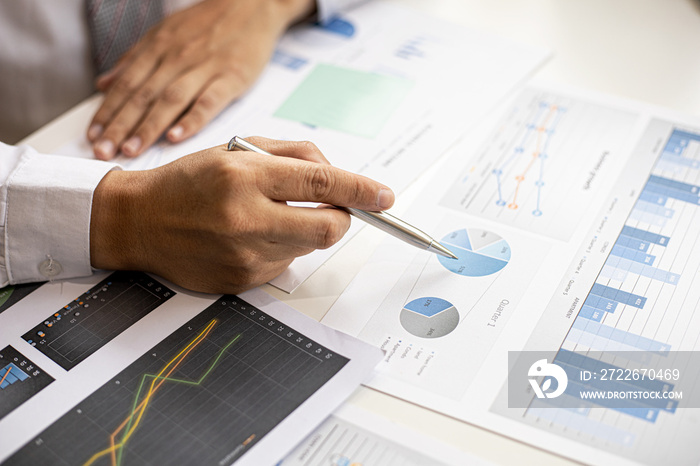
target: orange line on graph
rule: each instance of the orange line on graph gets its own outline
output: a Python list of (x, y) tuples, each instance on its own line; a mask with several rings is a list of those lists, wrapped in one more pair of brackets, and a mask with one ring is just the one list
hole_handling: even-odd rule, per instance
[[(202, 332), (190, 343), (165, 365), (153, 380), (148, 392), (145, 397), (132, 413), (124, 420), (110, 436), (110, 446), (106, 449), (96, 453), (86, 462), (84, 466), (88, 466), (92, 464), (101, 457), (107, 454), (111, 455), (113, 466), (117, 465), (116, 451), (124, 445), (138, 426), (149, 403), (151, 398), (164, 382), (166, 378), (172, 374), (188, 355), (191, 351), (203, 341), (216, 323), (216, 320), (212, 320)], [(134, 416), (138, 411), (138, 415), (136, 421), (124, 435), (120, 443), (115, 444), (114, 439), (118, 434)], [(164, 377), (163, 374), (174, 361), (178, 361)], [(157, 381), (158, 383), (154, 388)]]
[(537, 134), (538, 132), (536, 147), (528, 164), (521, 174), (518, 175), (514, 178), (517, 182), (512, 202), (507, 207), (513, 210), (518, 209), (517, 198), (521, 183), (523, 182), (527, 173), (532, 167), (540, 154), (540, 146), (542, 142), (542, 135), (546, 130), (547, 124), (556, 111), (558, 106), (554, 105), (550, 107), (550, 111), (541, 126), (537, 128)]
[(7, 365), (7, 370), (6, 372), (0, 381), (0, 386), (3, 383), (9, 374), (11, 369), (12, 369), (12, 366)]

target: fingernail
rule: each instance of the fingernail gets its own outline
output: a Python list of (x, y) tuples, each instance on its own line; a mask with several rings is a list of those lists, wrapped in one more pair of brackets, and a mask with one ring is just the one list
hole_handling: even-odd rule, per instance
[(103, 139), (94, 144), (94, 150), (99, 159), (108, 160), (114, 157), (115, 153), (115, 147), (113, 142), (107, 139)]
[(125, 142), (122, 146), (122, 150), (125, 154), (129, 156), (133, 156), (137, 155), (140, 149), (142, 144), (142, 139), (138, 136), (133, 136)]
[(184, 128), (180, 125), (177, 125), (169, 130), (168, 133), (168, 138), (172, 141), (179, 141), (182, 136), (184, 132)]
[(89, 141), (93, 141), (100, 137), (103, 131), (103, 126), (100, 124), (94, 124), (89, 127), (87, 134)]
[(394, 194), (391, 190), (387, 189), (381, 189), (378, 194), (376, 203), (379, 208), (383, 210), (389, 208), (393, 205), (394, 199)]

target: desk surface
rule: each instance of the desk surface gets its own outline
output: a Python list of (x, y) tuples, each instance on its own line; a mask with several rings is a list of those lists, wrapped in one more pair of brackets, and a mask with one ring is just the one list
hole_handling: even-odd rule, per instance
[[(693, 114), (700, 113), (700, 0), (528, 0), (393, 0), (397, 3), (410, 6), (446, 20), (554, 50), (554, 57), (535, 74), (537, 78), (639, 100)], [(564, 464), (566, 460), (548, 453), (381, 393), (362, 387), (353, 395), (350, 402), (407, 427), (441, 439), (461, 449), (498, 464)], [(291, 296), (267, 285), (266, 291), (304, 313), (318, 319), (324, 315), (371, 254), (383, 236), (377, 230), (365, 228)], [(51, 152), (82, 133), (100, 100), (92, 97), (23, 141), (44, 152)], [(400, 212), (420, 188), (420, 182), (398, 199), (396, 211)]]

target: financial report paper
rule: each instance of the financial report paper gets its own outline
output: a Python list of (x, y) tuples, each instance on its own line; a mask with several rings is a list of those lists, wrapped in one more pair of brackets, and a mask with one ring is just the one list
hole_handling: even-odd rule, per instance
[(0, 463), (23, 465), (47, 464), (64, 465), (180, 464), (243, 465), (275, 464), (341, 404), (371, 372), (383, 355), (378, 349), (317, 323), (257, 289), (238, 295), (215, 296), (192, 293), (139, 272), (102, 273), (90, 278), (44, 284), (0, 314)]
[[(116, 158), (127, 169), (139, 170), (153, 168), (202, 149), (227, 143), (234, 135), (245, 136), (258, 135), (276, 139), (313, 141), (334, 166), (384, 182), (398, 194), (433, 163), (465, 129), (474, 123), (504, 95), (536, 69), (549, 56), (546, 51), (428, 17), (416, 11), (378, 0), (349, 11), (325, 25), (304, 25), (291, 30), (282, 38), (269, 64), (254, 87), (243, 97), (231, 105), (198, 134), (177, 146), (161, 142), (136, 159)], [(287, 292), (293, 291), (336, 251), (338, 247), (299, 258), (271, 284)], [(82, 136), (58, 151), (66, 155), (92, 157), (92, 151)], [(355, 222), (346, 240), (362, 226), (362, 222)], [(391, 28), (386, 25), (386, 19), (391, 17)]]
[(508, 407), (508, 351), (550, 350), (558, 355), (574, 351), (656, 351), (697, 350), (700, 340), (700, 172), (700, 122), (665, 110), (585, 92), (533, 84), (522, 91), (450, 151), (451, 155), (404, 218), (419, 224), (460, 257), (451, 261), (387, 239), (321, 321), (386, 350), (386, 356), (368, 386), (580, 461), (597, 464), (698, 464), (698, 409), (666, 409), (640, 404), (639, 409), (619, 410), (594, 404), (584, 409), (555, 408), (534, 402), (527, 408)]
[(295, 448), (279, 466), (321, 466), (338, 465), (389, 466), (485, 466), (489, 463), (459, 451), (448, 445), (377, 416), (363, 409), (346, 403), (330, 416), (311, 434)]

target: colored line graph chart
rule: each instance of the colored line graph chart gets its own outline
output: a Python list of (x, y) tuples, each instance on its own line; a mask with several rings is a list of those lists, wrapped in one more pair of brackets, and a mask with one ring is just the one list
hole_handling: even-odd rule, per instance
[[(536, 200), (532, 215), (537, 216), (542, 216), (541, 204), (542, 189), (544, 185), (545, 161), (549, 156), (547, 150), (550, 142), (554, 136), (557, 125), (566, 109), (546, 102), (540, 102), (536, 113), (532, 121), (526, 124), (522, 140), (513, 150), (511, 157), (506, 160), (503, 165), (493, 170), (493, 174), (496, 179), (498, 198), (495, 202), (500, 207), (507, 206), (508, 209), (515, 210), (521, 208), (518, 202), (518, 196), (521, 186), (526, 179), (537, 163), (539, 167), (535, 184), (536, 189)], [(526, 165), (512, 177), (515, 184), (512, 195), (509, 201), (504, 198), (504, 187), (505, 181), (503, 177), (510, 165), (516, 165), (520, 158)], [(525, 146), (534, 138), (534, 148), (529, 154), (525, 152)]]
[(467, 153), (457, 155), (471, 158), (441, 201), (446, 207), (493, 219), (523, 229), (567, 241), (575, 230), (583, 211), (589, 208), (599, 189), (605, 187), (613, 173), (611, 161), (622, 151), (626, 134), (632, 131), (636, 117), (625, 112), (534, 89), (526, 89), (516, 99), (475, 154)]
[[(143, 374), (134, 401), (134, 405), (129, 415), (110, 435), (110, 447), (94, 454), (85, 464), (87, 466), (92, 465), (103, 456), (110, 456), (112, 464), (122, 465), (123, 453), (131, 436), (139, 426), (142, 420), (151, 400), (166, 382), (183, 384), (193, 386), (200, 386), (204, 380), (211, 372), (225, 351), (240, 338), (240, 334), (223, 347), (206, 370), (198, 380), (188, 380), (171, 377), (172, 374), (188, 356), (205, 339), (217, 322), (213, 319), (198, 336), (163, 367), (158, 374)], [(119, 441), (115, 444), (115, 438), (121, 434)], [(142, 398), (145, 385), (149, 386)]]
[(240, 457), (345, 365), (349, 360), (326, 349), (235, 296), (225, 296), (137, 360), (17, 452), (9, 461), (13, 464), (36, 464), (38, 460), (55, 464), (111, 465), (152, 464), (230, 464)]

